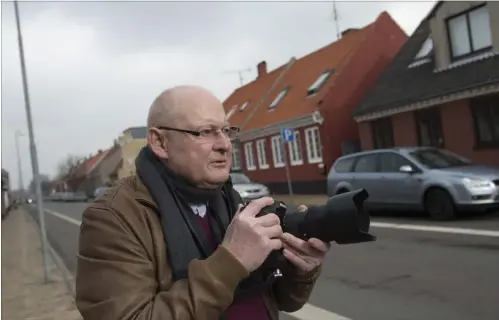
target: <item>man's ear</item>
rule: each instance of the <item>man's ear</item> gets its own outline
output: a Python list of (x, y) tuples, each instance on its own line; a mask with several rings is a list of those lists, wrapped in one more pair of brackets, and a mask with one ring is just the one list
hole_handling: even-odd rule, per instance
[(161, 133), (158, 129), (154, 128), (150, 128), (148, 131), (147, 138), (147, 142), (149, 146), (155, 155), (159, 158), (163, 160), (167, 160), (168, 158), (168, 140), (163, 137), (162, 137)]

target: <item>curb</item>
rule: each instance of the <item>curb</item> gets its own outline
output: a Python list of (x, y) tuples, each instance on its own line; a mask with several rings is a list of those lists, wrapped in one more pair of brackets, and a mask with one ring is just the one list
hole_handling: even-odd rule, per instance
[[(57, 252), (57, 251), (53, 249), (52, 245), (47, 236), (47, 248), (50, 255), (57, 268), (61, 271), (66, 287), (73, 300), (73, 303), (75, 303), (75, 292), (74, 277), (66, 266), (63, 260)], [(40, 235), (40, 229), (38, 221), (34, 217), (32, 213), (30, 212), (29, 208), (23, 207), (22, 208), (27, 214), (32, 222), (38, 227), (36, 227), (39, 237)], [(32, 209), (36, 209), (36, 205), (31, 205)]]

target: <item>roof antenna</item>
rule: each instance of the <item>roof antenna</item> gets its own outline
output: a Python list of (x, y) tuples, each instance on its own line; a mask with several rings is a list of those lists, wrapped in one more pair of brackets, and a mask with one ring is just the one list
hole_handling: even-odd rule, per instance
[(333, 19), (335, 23), (335, 24), (337, 39), (338, 41), (341, 37), (341, 35), (340, 31), (338, 15), (337, 10), (336, 1), (332, 1), (333, 7)]
[(244, 86), (244, 82), (243, 73), (246, 72), (251, 72), (252, 69), (250, 68), (245, 68), (247, 69), (243, 69), (227, 71), (223, 72), (223, 74), (229, 74), (238, 73), (241, 87)]

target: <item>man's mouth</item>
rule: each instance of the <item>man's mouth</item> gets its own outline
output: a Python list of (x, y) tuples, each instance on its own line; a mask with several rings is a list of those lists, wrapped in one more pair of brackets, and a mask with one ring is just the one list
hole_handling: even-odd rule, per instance
[(219, 165), (226, 165), (227, 161), (225, 160), (217, 160), (213, 162), (214, 164)]

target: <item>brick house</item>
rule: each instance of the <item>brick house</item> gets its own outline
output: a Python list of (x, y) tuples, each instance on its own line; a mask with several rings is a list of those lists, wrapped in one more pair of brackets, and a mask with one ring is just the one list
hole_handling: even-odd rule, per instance
[(499, 2), (452, 2), (442, 1), (437, 3), (380, 77), (373, 89), (360, 104), (353, 114), (358, 123), (362, 149), (418, 145), (442, 147), (457, 153), (478, 163), (499, 166)]
[[(342, 154), (359, 150), (360, 146), (357, 127), (351, 116), (353, 110), (407, 39), (406, 35), (387, 12), (383, 12), (374, 22), (360, 29), (349, 29), (343, 32), (341, 39), (299, 59), (293, 58), (286, 64), (272, 71), (268, 72), (266, 62), (258, 63), (258, 78), (233, 92), (224, 102), (229, 122), (233, 125), (241, 127), (241, 133), (238, 142), (234, 144), (233, 161), (233, 170), (243, 170), (251, 179), (265, 184), (275, 193), (288, 193), (285, 163), (289, 158), (289, 169), (294, 193), (301, 194), (325, 193), (326, 187), (325, 176), (335, 159)], [(294, 128), (295, 141), (283, 147), (280, 135), (281, 128)]]

